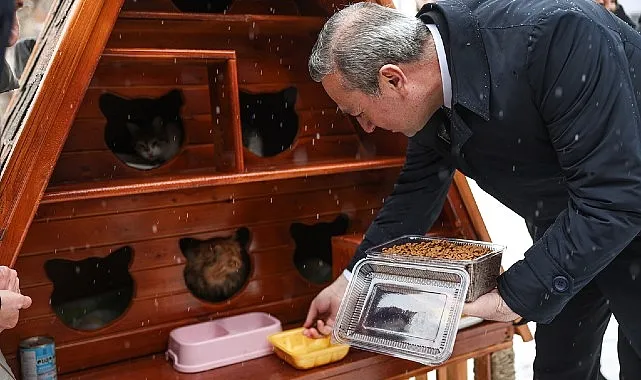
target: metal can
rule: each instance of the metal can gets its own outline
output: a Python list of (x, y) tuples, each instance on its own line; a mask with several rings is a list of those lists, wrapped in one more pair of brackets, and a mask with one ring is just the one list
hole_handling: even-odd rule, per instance
[(23, 380), (57, 380), (57, 373), (55, 353), (55, 344), (52, 337), (44, 336), (38, 336), (25, 339), (19, 343), (20, 350), (21, 370)]

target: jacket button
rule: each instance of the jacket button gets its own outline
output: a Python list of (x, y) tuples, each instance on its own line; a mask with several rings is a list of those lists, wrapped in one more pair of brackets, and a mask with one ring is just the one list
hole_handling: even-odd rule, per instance
[(563, 276), (556, 276), (553, 280), (553, 286), (556, 291), (561, 292), (565, 292), (569, 287), (569, 282), (567, 278)]

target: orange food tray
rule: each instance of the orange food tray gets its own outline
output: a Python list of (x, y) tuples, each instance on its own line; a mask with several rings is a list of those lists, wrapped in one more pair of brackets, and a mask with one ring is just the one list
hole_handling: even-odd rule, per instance
[(274, 351), (276, 355), (297, 369), (308, 369), (320, 366), (341, 360), (346, 356), (349, 350), (349, 345), (336, 344), (332, 344), (329, 336), (324, 338), (314, 339), (302, 335), (303, 327), (274, 334), (268, 337), (269, 342), (274, 346)]

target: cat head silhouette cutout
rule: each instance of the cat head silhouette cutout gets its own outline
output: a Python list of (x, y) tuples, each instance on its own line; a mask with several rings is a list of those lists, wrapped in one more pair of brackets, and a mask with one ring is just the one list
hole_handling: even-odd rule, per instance
[(96, 257), (91, 257), (78, 261), (62, 259), (52, 259), (45, 262), (44, 268), (48, 277), (53, 283), (53, 290), (50, 301), (52, 307), (65, 324), (71, 327), (83, 329), (87, 326), (86, 319), (94, 313), (101, 313), (101, 321), (103, 325), (120, 316), (129, 305), (133, 296), (133, 279), (128, 271), (132, 258), (132, 250), (129, 246), (118, 249), (104, 258)]
[(331, 223), (323, 222), (312, 225), (308, 225), (300, 223), (293, 223), (290, 228), (290, 234), (297, 245), (294, 254), (294, 263), (301, 274), (310, 281), (316, 283), (323, 283), (331, 280), (332, 253), (331, 246), (331, 237), (334, 236), (345, 234), (348, 228), (349, 223), (349, 219), (346, 214), (341, 214)]

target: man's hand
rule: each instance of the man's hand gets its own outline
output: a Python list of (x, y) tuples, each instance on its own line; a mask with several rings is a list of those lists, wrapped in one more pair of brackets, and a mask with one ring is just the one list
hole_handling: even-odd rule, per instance
[(29, 308), (32, 302), (31, 298), (8, 290), (0, 290), (0, 298), (1, 302), (0, 311), (0, 331), (3, 330), (13, 328), (17, 324), (19, 316), (19, 310)]
[(348, 283), (347, 279), (341, 274), (333, 283), (321, 291), (311, 303), (304, 326), (303, 334), (308, 337), (313, 338), (321, 338), (330, 334), (335, 323), (336, 316), (343, 296), (346, 290)]
[(512, 311), (508, 305), (504, 302), (498, 291), (496, 289), (480, 297), (473, 302), (464, 304), (463, 314), (482, 318), (486, 320), (489, 320), (505, 322), (513, 321), (521, 317)]

